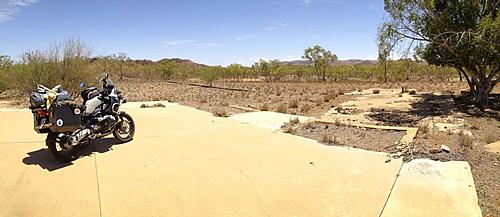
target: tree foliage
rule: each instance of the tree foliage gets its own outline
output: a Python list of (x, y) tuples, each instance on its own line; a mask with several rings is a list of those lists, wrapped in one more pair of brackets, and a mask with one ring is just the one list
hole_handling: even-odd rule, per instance
[(498, 15), (500, 8), (500, 0), (456, 0), (452, 1), (444, 0), (385, 0), (385, 9), (391, 18), (381, 26), (381, 38), (390, 38), (396, 43), (414, 51), (420, 57), (430, 64), (456, 68), (466, 79), (478, 106), (483, 110), (488, 104), (488, 95), (499, 81), (500, 63), (500, 19)]
[(308, 60), (312, 65), (313, 63), (315, 71), (318, 76), (321, 76), (321, 80), (326, 83), (326, 75), (327, 67), (332, 64), (337, 60), (337, 56), (330, 51), (327, 50), (318, 45), (314, 45), (316, 46), (306, 48), (304, 51), (304, 56), (303, 54), (302, 58)]

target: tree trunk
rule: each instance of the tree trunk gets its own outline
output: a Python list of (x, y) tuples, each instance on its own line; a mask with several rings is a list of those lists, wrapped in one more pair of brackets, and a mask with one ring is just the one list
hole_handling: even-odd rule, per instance
[(477, 104), (480, 110), (483, 111), (487, 108), (489, 101), (490, 86), (490, 82), (486, 81), (479, 81), (481, 82), (476, 82), (475, 87), (474, 93), (473, 93)]
[(387, 62), (385, 62), (384, 65), (384, 83), (387, 83)]

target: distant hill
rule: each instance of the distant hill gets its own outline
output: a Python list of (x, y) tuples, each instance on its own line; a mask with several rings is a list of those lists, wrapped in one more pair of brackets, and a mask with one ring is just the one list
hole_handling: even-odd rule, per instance
[[(334, 63), (334, 65), (375, 65), (379, 62), (376, 60), (371, 60), (353, 59), (349, 59), (347, 60), (339, 60)], [(293, 61), (283, 61), (282, 63), (286, 64), (287, 65), (294, 65), (298, 66), (303, 65), (310, 65), (309, 61), (303, 60), (295, 60)]]
[(165, 58), (158, 61), (156, 62), (159, 63), (167, 61), (165, 62), (175, 63), (179, 65), (191, 67), (206, 67), (207, 65), (202, 64), (194, 62), (188, 59), (172, 58), (170, 59), (166, 58)]
[(143, 65), (148, 65), (156, 63), (160, 63), (165, 62), (174, 63), (181, 66), (194, 67), (206, 67), (206, 65), (197, 63), (187, 59), (174, 58), (168, 59), (170, 58), (165, 58), (160, 60), (155, 62), (155, 61), (145, 59), (143, 60), (129, 60), (132, 62)]

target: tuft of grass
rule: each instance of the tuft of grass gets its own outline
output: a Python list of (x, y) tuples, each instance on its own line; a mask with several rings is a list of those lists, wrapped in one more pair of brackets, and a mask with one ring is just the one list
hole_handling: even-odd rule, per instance
[(299, 124), (300, 121), (299, 118), (292, 118), (291, 120), (290, 118), (290, 122), (292, 125), (296, 125)]
[(304, 123), (303, 127), (306, 129), (310, 129), (313, 128), (313, 122), (311, 121), (307, 121), (309, 122)]
[(487, 144), (493, 143), (497, 141), (496, 136), (495, 138), (495, 134), (489, 133), (488, 132), (485, 136), (484, 140), (486, 143)]
[(337, 140), (338, 139), (334, 136), (329, 134), (324, 134), (321, 140), (323, 142), (329, 144), (334, 144), (338, 143)]
[(283, 104), (279, 104), (276, 111), (280, 113), (282, 113), (286, 114), (287, 112), (287, 108), (286, 104), (285, 104), (281, 103)]
[(421, 132), (423, 134), (427, 134), (429, 131), (429, 123), (425, 121), (418, 124), (418, 132)]
[(167, 107), (162, 103), (156, 103), (152, 105), (142, 104), (141, 104), (140, 108), (162, 108)]
[(289, 104), (289, 108), (294, 109), (298, 108), (299, 106), (299, 102), (296, 100), (292, 100)]
[(300, 111), (301, 109), (301, 112), (306, 112), (310, 111), (311, 107), (309, 104), (305, 104), (301, 107)]
[(219, 109), (213, 112), (213, 114), (214, 116), (219, 117), (229, 117), (229, 113), (225, 110), (221, 109)]
[(341, 126), (342, 124), (341, 120), (338, 118), (337, 118), (334, 120), (334, 124), (337, 126)]
[(263, 111), (269, 111), (269, 105), (266, 103), (265, 103), (261, 105), (260, 110)]
[(474, 138), (469, 134), (466, 131), (462, 130), (460, 130), (458, 135), (459, 137), (459, 144), (464, 147), (472, 148), (473, 142), (474, 142)]
[(290, 125), (288, 125), (284, 127), (283, 132), (286, 133), (292, 134), (296, 134), (296, 130), (297, 132), (296, 128)]
[(335, 99), (338, 95), (338, 93), (334, 92), (333, 93), (329, 93), (326, 95), (325, 95), (323, 100), (325, 101), (323, 102), (329, 102)]

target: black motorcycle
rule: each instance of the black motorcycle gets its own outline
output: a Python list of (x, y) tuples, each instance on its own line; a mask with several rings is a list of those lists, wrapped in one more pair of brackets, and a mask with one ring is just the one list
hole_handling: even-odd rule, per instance
[[(55, 158), (61, 162), (68, 162), (74, 160), (77, 156), (77, 151), (84, 146), (90, 144), (90, 141), (107, 136), (111, 134), (120, 142), (124, 143), (132, 140), (135, 132), (135, 125), (132, 117), (128, 114), (120, 110), (120, 105), (126, 102), (121, 93), (115, 87), (108, 74), (104, 74), (100, 79), (102, 83), (102, 90), (100, 91), (95, 87), (89, 87), (83, 90), (80, 95), (83, 100), (83, 104), (79, 104), (72, 100), (68, 92), (63, 90), (60, 85), (50, 89), (42, 85), (38, 85), (37, 91), (33, 92), (30, 97), (30, 108), (34, 117), (34, 128), (37, 133), (43, 134), (47, 134), (46, 145)], [(79, 87), (85, 88), (85, 84), (82, 82)]]

